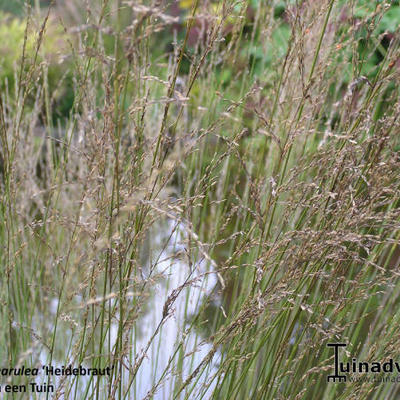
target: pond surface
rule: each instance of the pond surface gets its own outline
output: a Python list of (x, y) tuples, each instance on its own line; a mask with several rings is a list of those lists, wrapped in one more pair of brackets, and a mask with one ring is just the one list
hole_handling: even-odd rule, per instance
[[(156, 269), (156, 274), (160, 274), (164, 277), (152, 288), (153, 294), (149, 299), (147, 312), (140, 320), (141, 331), (136, 340), (137, 349), (145, 348), (155, 329), (163, 317), (163, 308), (170, 295), (177, 290), (177, 296), (172, 306), (172, 313), (160, 329), (159, 333), (151, 345), (138, 373), (136, 384), (138, 398), (144, 398), (155, 382), (158, 382), (168, 367), (169, 361), (173, 359), (177, 360), (180, 354), (175, 354), (178, 344), (185, 334), (182, 364), (183, 380), (193, 371), (212, 348), (211, 344), (205, 341), (191, 323), (205, 300), (210, 294), (218, 283), (217, 275), (207, 268), (209, 263), (202, 258), (194, 261), (190, 267), (183, 257), (176, 257), (177, 254), (181, 256), (185, 254), (185, 247), (183, 243), (185, 239), (184, 228), (170, 220), (166, 225), (167, 229), (155, 240), (155, 250), (149, 258), (149, 267)], [(171, 399), (176, 381), (169, 373), (154, 398), (157, 399)], [(207, 371), (197, 384), (207, 383), (207, 376), (211, 376), (215, 370), (215, 366)], [(156, 250), (158, 248), (162, 248), (161, 252)], [(182, 288), (189, 281), (189, 285)], [(192, 393), (193, 399), (196, 395)], [(214, 360), (216, 366), (217, 359)], [(209, 390), (213, 390), (211, 385)]]

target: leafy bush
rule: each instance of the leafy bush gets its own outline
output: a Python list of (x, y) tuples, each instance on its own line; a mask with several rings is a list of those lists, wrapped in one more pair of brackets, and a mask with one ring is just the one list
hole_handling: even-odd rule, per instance
[[(54, 96), (53, 101), (58, 102), (62, 100), (59, 104), (58, 112), (65, 114), (72, 104), (71, 77), (68, 73), (69, 65), (65, 60), (65, 56), (68, 51), (68, 37), (62, 26), (60, 26), (54, 18), (51, 18), (46, 25), (46, 29), (43, 35), (43, 41), (40, 33), (41, 29), (40, 25), (35, 23), (33, 19), (22, 19), (0, 11), (0, 35), (1, 39), (0, 48), (0, 84), (4, 88), (6, 81), (12, 95), (16, 82), (20, 77), (21, 72), (23, 72), (23, 76), (29, 76), (30, 70), (30, 66), (35, 62), (41, 68), (47, 70), (45, 74), (49, 92), (57, 91)], [(21, 71), (21, 65), (24, 65), (24, 71)]]

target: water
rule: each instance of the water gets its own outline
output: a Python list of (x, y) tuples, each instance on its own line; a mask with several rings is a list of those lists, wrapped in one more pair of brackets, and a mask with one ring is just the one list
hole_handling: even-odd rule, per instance
[[(211, 344), (204, 341), (194, 328), (189, 329), (192, 319), (197, 313), (204, 300), (218, 284), (216, 274), (209, 271), (207, 266), (209, 263), (203, 258), (193, 262), (190, 267), (185, 260), (185, 232), (182, 226), (177, 226), (175, 222), (169, 220), (167, 230), (157, 240), (158, 247), (162, 247), (166, 237), (171, 237), (167, 245), (160, 253), (154, 252), (155, 257), (150, 257), (152, 263), (156, 270), (155, 272), (164, 276), (153, 288), (153, 295), (149, 300), (149, 310), (139, 322), (143, 329), (137, 339), (136, 344), (138, 349), (144, 349), (156, 327), (163, 317), (163, 308), (169, 296), (174, 292), (177, 296), (172, 305), (171, 315), (167, 319), (149, 350), (148, 355), (143, 362), (137, 376), (136, 391), (138, 398), (143, 398), (151, 388), (153, 382), (158, 382), (168, 365), (169, 360), (173, 357), (177, 346), (186, 330), (183, 353), (190, 356), (183, 357), (183, 380), (192, 372), (212, 348)], [(170, 399), (173, 389), (174, 379), (167, 373), (168, 377), (159, 388), (153, 399)], [(217, 361), (215, 359), (215, 366), (208, 371), (208, 376), (214, 372)], [(182, 287), (190, 279), (190, 285)], [(206, 383), (206, 376), (201, 379)], [(178, 253), (179, 257), (175, 257)]]

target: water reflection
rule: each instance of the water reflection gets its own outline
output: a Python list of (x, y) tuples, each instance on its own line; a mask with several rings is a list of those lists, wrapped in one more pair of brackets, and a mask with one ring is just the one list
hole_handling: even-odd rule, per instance
[[(168, 221), (164, 232), (155, 237), (155, 244), (150, 245), (148, 271), (162, 277), (152, 288), (153, 295), (149, 298), (148, 311), (139, 321), (141, 329), (136, 339), (137, 350), (145, 348), (153, 333), (155, 328), (163, 318), (164, 306), (168, 299), (175, 299), (171, 307), (171, 313), (160, 329), (159, 333), (151, 345), (147, 354), (138, 372), (136, 383), (136, 393), (139, 399), (145, 397), (155, 384), (160, 383), (158, 391), (154, 394), (154, 399), (172, 399), (174, 391), (198, 365), (211, 349), (211, 345), (202, 338), (193, 323), (204, 301), (208, 298), (218, 282), (216, 275), (210, 269), (209, 263), (199, 254), (201, 258), (188, 261), (187, 250), (185, 246), (186, 234), (184, 227), (173, 221)], [(197, 385), (205, 384), (214, 371), (218, 360), (214, 359), (214, 366), (204, 373)], [(195, 398), (195, 393), (191, 393), (191, 398)]]

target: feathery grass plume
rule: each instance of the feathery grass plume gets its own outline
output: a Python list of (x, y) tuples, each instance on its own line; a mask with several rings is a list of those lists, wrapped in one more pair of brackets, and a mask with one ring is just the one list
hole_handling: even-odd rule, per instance
[[(0, 387), (9, 383), (27, 388), (14, 398), (125, 399), (390, 399), (400, 395), (396, 384), (371, 379), (347, 380), (346, 385), (327, 382), (327, 376), (333, 373), (334, 353), (325, 344), (343, 342), (348, 346), (340, 354), (342, 362), (399, 360), (400, 354), (397, 331), (399, 316), (400, 139), (399, 62), (398, 2), (369, 3), (362, 0), (284, 1), (174, 1), (75, 0), (64, 3), (26, 2), (24, 16), (5, 17), (0, 36), (18, 35), (18, 48), (4, 56), (0, 69), (0, 206), (1, 330), (0, 354), (5, 368), (38, 368), (38, 376), (3, 375)], [(42, 366), (60, 368), (60, 375), (46, 374)], [(31, 383), (47, 386), (47, 391), (33, 391)]]

